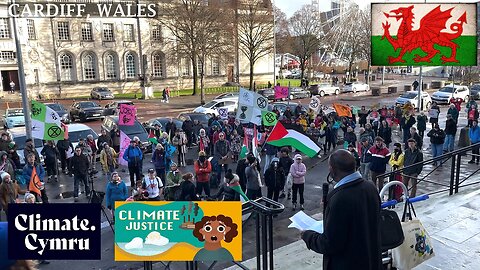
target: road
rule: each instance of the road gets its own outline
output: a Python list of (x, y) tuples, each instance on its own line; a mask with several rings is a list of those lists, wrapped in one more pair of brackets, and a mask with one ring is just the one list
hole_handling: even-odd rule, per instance
[[(98, 261), (53, 261), (48, 265), (41, 265), (40, 269), (50, 270), (63, 269), (75, 270), (86, 269), (137, 269), (143, 265), (139, 262), (115, 262), (113, 258), (113, 233), (110, 229), (104, 217), (102, 217), (102, 259)], [(321, 213), (321, 188), (327, 174), (328, 169), (327, 162), (320, 159), (306, 159), (308, 170), (306, 178), (305, 199), (305, 212), (310, 215)], [(139, 121), (144, 121), (154, 117), (163, 116), (175, 116), (184, 111), (191, 111), (198, 103), (198, 97), (182, 97), (178, 98), (172, 98), (170, 103), (166, 104), (156, 100), (142, 101), (137, 99), (136, 103)], [(284, 199), (279, 202), (284, 203), (286, 210), (274, 219), (274, 248), (278, 248), (298, 240), (300, 236), (299, 232), (293, 229), (286, 229), (290, 222), (288, 218), (295, 213), (292, 209), (291, 201)], [(374, 104), (389, 105), (393, 104), (398, 95), (384, 95), (377, 97), (373, 97), (368, 93), (350, 93), (337, 96), (327, 96), (321, 99), (323, 104), (328, 105), (334, 102), (358, 106), (370, 106)], [(47, 191), (52, 202), (62, 202), (73, 203), (72, 193), (73, 187), (73, 179), (61, 174), (59, 183), (47, 183)], [(243, 239), (244, 259), (255, 257), (255, 237), (254, 222), (250, 221), (243, 228)], [(94, 181), (95, 189), (101, 191), (105, 190), (106, 180), (99, 174)], [(89, 121), (88, 125), (98, 132), (100, 128), (101, 121)], [(127, 172), (121, 169), (120, 174), (122, 178), (129, 185)], [(194, 158), (199, 151), (194, 148), (187, 153), (190, 158)], [(149, 156), (147, 156), (144, 167), (144, 171), (153, 166), (149, 161)], [(193, 165), (180, 169), (184, 173), (193, 171)], [(172, 265), (172, 269), (180, 269), (185, 264), (177, 263)], [(308, 105), (309, 99), (294, 100)], [(61, 100), (62, 104), (67, 105), (73, 102)], [(403, 81), (395, 81), (400, 85), (404, 85)], [(88, 202), (85, 198), (81, 197), (81, 202)], [(104, 106), (108, 101), (101, 101)], [(208, 100), (214, 96), (206, 96)], [(11, 108), (15, 104), (9, 104)], [(216, 269), (222, 269), (221, 265)], [(207, 268), (201, 265), (201, 269)]]

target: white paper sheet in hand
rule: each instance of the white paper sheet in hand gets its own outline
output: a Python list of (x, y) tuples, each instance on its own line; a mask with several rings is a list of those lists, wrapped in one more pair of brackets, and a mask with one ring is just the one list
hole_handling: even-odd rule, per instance
[(318, 221), (307, 215), (302, 211), (300, 211), (293, 216), (289, 218), (292, 222), (288, 227), (289, 228), (296, 228), (303, 231), (307, 230), (311, 230), (315, 231), (319, 233), (323, 233), (323, 219), (322, 221)]

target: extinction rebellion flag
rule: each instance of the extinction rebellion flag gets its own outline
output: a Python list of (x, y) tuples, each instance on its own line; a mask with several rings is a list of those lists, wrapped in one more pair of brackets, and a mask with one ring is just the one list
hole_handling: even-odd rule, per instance
[(460, 4), (456, 3), (452, 4), (397, 3), (393, 4), (379, 3), (374, 3), (371, 8), (372, 16), (372, 26), (371, 47), (372, 57), (371, 62), (373, 66), (477, 66), (477, 36), (476, 3)]
[(54, 110), (42, 103), (32, 100), (31, 106), (32, 124), (32, 136), (39, 139), (46, 140), (64, 140), (64, 132), (61, 126), (61, 120), (58, 114)]

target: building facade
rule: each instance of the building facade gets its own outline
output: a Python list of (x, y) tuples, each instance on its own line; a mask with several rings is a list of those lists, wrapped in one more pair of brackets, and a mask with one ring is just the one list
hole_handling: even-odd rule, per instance
[[(137, 18), (95, 18), (17, 18), (16, 22), (20, 40), (28, 92), (32, 97), (39, 94), (57, 96), (86, 96), (94, 86), (108, 87), (116, 93), (139, 92), (140, 88), (141, 61), (140, 44), (147, 75), (154, 91), (159, 91), (168, 86), (174, 89), (193, 89), (191, 60), (184, 58), (180, 59), (174, 55), (168, 46), (172, 46), (172, 36), (162, 24), (162, 18), (156, 19), (140, 18), (138, 23)], [(8, 16), (6, 0), (0, 0), (0, 13), (0, 93), (10, 90), (10, 82), (14, 82), (18, 91), (18, 73), (13, 26), (13, 19)], [(233, 82), (237, 73), (234, 52), (232, 54), (212, 57), (205, 62), (205, 86), (219, 86), (226, 82)], [(274, 72), (274, 51), (258, 61), (255, 66), (255, 80), (259, 82), (273, 81)], [(240, 84), (248, 84), (249, 62), (240, 52), (239, 64)]]

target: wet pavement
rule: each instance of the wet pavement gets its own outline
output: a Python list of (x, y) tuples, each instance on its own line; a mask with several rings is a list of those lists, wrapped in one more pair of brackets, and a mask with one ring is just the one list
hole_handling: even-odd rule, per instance
[[(425, 218), (424, 224), (438, 243), (434, 243), (438, 251), (436, 257), (430, 261), (433, 267), (424, 269), (437, 269), (434, 263), (442, 258), (448, 258), (449, 266), (457, 264), (470, 269), (480, 269), (480, 264), (473, 264), (476, 260), (467, 261), (471, 254), (478, 254), (474, 244), (479, 238), (478, 234), (474, 234), (478, 226), (474, 225), (480, 205), (475, 202), (473, 196), (462, 189), (460, 194), (450, 197), (443, 193), (435, 196), (423, 203), (418, 203), (417, 210), (420, 216)], [(319, 269), (321, 265), (321, 256), (305, 249), (303, 242), (298, 240), (300, 236), (299, 232), (294, 229), (286, 229), (291, 222), (287, 219), (295, 213), (292, 209), (291, 202), (284, 199), (279, 201), (285, 205), (286, 210), (274, 219), (274, 233), (275, 263), (279, 269), (291, 269), (286, 266), (302, 269)], [(102, 261), (53, 261), (48, 265), (41, 265), (39, 269), (137, 269), (143, 266), (141, 262), (114, 262), (113, 255), (113, 233), (109, 228), (106, 219), (102, 215)], [(305, 212), (321, 220), (321, 189), (328, 171), (328, 167), (324, 159), (305, 159), (308, 169), (305, 192)], [(158, 100), (138, 101), (139, 119), (146, 119), (156, 116), (174, 116), (183, 111), (191, 110), (194, 105), (193, 98), (198, 101), (198, 97), (173, 98), (169, 104), (162, 103), (158, 105)], [(398, 94), (373, 97), (365, 93), (358, 93), (327, 97), (322, 100), (327, 105), (333, 102), (339, 102), (357, 106), (374, 104), (389, 105), (393, 104)], [(58, 183), (47, 183), (47, 192), (52, 203), (61, 202), (72, 203), (73, 178), (61, 174)], [(248, 222), (243, 228), (243, 259), (247, 260), (255, 257), (255, 239), (254, 222)], [(429, 181), (449, 184), (450, 162), (446, 162), (442, 169), (438, 169), (426, 178)], [(459, 219), (471, 219), (470, 223), (471, 230), (468, 235), (458, 236), (454, 233), (456, 227), (449, 228), (461, 222), (453, 222)], [(443, 187), (429, 183), (424, 182), (419, 184), (418, 194), (429, 193)], [(467, 158), (461, 166), (462, 177), (466, 177), (480, 167), (476, 165), (466, 164)], [(94, 186), (97, 191), (105, 191), (106, 179), (99, 173), (94, 180)], [(424, 151), (425, 159), (432, 157), (428, 148), (429, 140), (424, 137)], [(466, 114), (463, 110), (460, 115), (459, 128), (466, 126)], [(444, 128), (446, 107), (442, 105), (441, 110), (440, 126)], [(120, 169), (120, 175), (129, 186), (128, 171)], [(144, 164), (144, 171), (153, 166), (149, 161), (151, 156), (147, 155)], [(170, 269), (184, 269), (185, 263), (173, 263)], [(188, 151), (188, 157), (193, 158), (199, 151), (194, 148)], [(100, 121), (86, 123), (99, 131)], [(394, 142), (401, 140), (399, 132), (394, 130), (393, 138)], [(184, 172), (193, 172), (193, 166), (188, 166), (180, 170)], [(431, 164), (424, 167), (424, 175), (431, 171)], [(404, 85), (403, 81), (387, 81), (386, 83)], [(153, 269), (164, 269), (161, 263), (156, 263)], [(479, 176), (470, 177), (467, 181), (479, 181)], [(79, 202), (89, 202), (83, 194)], [(442, 269), (460, 269), (460, 267), (438, 267)], [(219, 265), (214, 269), (222, 269), (229, 265)], [(206, 265), (201, 265), (199, 269), (206, 269)], [(461, 233), (469, 229), (460, 228)], [(247, 266), (254, 266), (250, 260)], [(430, 264), (426, 263), (420, 267), (426, 267)], [(305, 105), (309, 100), (303, 100)]]

